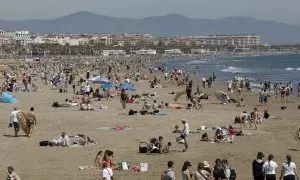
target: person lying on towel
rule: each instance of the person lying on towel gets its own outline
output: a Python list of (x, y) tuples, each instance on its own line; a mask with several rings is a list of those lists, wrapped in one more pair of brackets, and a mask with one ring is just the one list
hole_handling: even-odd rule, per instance
[(57, 138), (52, 140), (49, 144), (51, 145), (49, 146), (57, 146), (68, 147), (70, 144), (70, 140), (66, 133), (67, 132), (62, 132), (62, 135)]

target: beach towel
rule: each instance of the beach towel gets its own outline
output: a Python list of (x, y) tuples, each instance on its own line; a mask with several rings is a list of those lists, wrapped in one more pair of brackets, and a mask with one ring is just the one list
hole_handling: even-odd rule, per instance
[(30, 131), (28, 121), (27, 119), (27, 115), (26, 112), (22, 111), (19, 111), (17, 115), (18, 120), (20, 124), (21, 128), (24, 132), (25, 134), (29, 134), (29, 129)]
[(153, 113), (153, 115), (167, 115), (167, 113), (160, 112), (158, 113)]
[(109, 131), (110, 130), (123, 131), (131, 129), (130, 127), (126, 126), (121, 126), (117, 125), (113, 127), (105, 127), (95, 128), (98, 130), (105, 130)]
[(79, 170), (87, 170), (96, 169), (100, 169), (102, 168), (92, 165), (90, 166), (78, 166)]

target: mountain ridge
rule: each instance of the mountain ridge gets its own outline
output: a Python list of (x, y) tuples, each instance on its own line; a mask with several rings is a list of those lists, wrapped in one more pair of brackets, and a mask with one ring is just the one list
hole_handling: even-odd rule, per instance
[(112, 33), (110, 34), (117, 33), (134, 32), (151, 34), (155, 36), (189, 36), (200, 35), (223, 34), (255, 34), (260, 35), (263, 43), (278, 44), (300, 44), (300, 26), (295, 26), (268, 20), (258, 20), (251, 17), (245, 17), (233, 16), (214, 20), (210, 19), (190, 18), (180, 14), (173, 13), (162, 16), (152, 16), (140, 19), (128, 18), (121, 18), (97, 14), (86, 11), (81, 11), (64, 16), (51, 19), (40, 19), (26, 20), (10, 21), (0, 20), (0, 28), (7, 30), (28, 30), (34, 33)]

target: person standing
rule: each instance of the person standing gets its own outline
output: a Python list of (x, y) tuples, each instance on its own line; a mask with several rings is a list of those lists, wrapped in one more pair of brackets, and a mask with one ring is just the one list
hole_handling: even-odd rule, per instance
[(189, 180), (193, 179), (191, 178), (191, 174), (189, 170), (190, 167), (192, 166), (189, 161), (185, 161), (183, 166), (182, 169), (182, 180)]
[(20, 126), (17, 115), (18, 115), (19, 111), (18, 111), (17, 107), (14, 107), (14, 109), (12, 113), (11, 114), (10, 120), (9, 123), (9, 127), (13, 127), (12, 126), (14, 127), (14, 131), (15, 137), (18, 137), (18, 133), (20, 128)]
[(125, 93), (125, 89), (123, 89), (122, 88), (121, 93), (120, 97), (121, 95), (120, 99), (121, 97), (121, 102), (123, 109), (126, 109), (126, 103), (128, 99), (128, 96), (126, 92)]
[(262, 152), (258, 152), (257, 157), (257, 159), (253, 160), (252, 165), (252, 172), (254, 180), (263, 180), (265, 179), (264, 175), (263, 170), (264, 161), (263, 160), (264, 156)]
[(195, 170), (194, 179), (195, 180), (207, 180), (211, 178), (211, 174), (207, 171), (205, 170), (204, 163), (200, 162), (198, 165), (198, 168), (196, 172)]
[(274, 157), (273, 154), (269, 154), (268, 159), (268, 161), (264, 163), (263, 167), (263, 171), (265, 175), (266, 179), (267, 180), (276, 180), (276, 173), (275, 169), (278, 167), (277, 163), (273, 161)]
[(175, 180), (175, 174), (173, 170), (172, 170), (174, 163), (173, 161), (168, 161), (167, 165), (168, 167), (163, 173), (161, 177), (161, 180)]
[(184, 138), (185, 150), (184, 148), (183, 152), (186, 152), (188, 148), (188, 139), (189, 131), (190, 127), (189, 129), (189, 124), (188, 124), (186, 119), (183, 119), (181, 120), (183, 125), (184, 125), (183, 128), (183, 130), (180, 135), (183, 140)]
[(279, 179), (282, 180), (282, 179), (285, 180), (299, 180), (299, 177), (296, 170), (296, 166), (294, 162), (292, 162), (292, 158), (291, 155), (287, 155), (286, 158), (286, 162), (282, 164), (282, 166), (281, 175)]
[(31, 107), (30, 110), (31, 111), (27, 113), (27, 121), (29, 122), (27, 122), (29, 130), (29, 134), (28, 132), (27, 136), (30, 137), (33, 131), (34, 124), (35, 126), (36, 124), (36, 117), (34, 111), (34, 107)]

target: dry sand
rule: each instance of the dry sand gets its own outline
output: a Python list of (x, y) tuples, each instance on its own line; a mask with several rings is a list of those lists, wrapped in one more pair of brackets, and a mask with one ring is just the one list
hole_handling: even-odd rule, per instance
[[(175, 162), (175, 170), (177, 179), (181, 179), (180, 170), (184, 161), (189, 160), (195, 168), (200, 161), (208, 161), (212, 167), (216, 158), (227, 158), (231, 167), (236, 168), (238, 180), (252, 179), (251, 174), (251, 164), (258, 151), (262, 151), (267, 156), (269, 152), (275, 154), (275, 161), (281, 164), (284, 160), (286, 154), (292, 154), (295, 163), (300, 164), (300, 153), (294, 150), (300, 150), (300, 143), (294, 139), (296, 130), (299, 125), (300, 116), (296, 100), (290, 100), (285, 103), (271, 99), (268, 106), (259, 105), (257, 95), (244, 95), (246, 107), (238, 108), (233, 104), (222, 105), (212, 96), (215, 90), (225, 89), (225, 85), (221, 84), (205, 90), (210, 95), (208, 101), (203, 101), (204, 107), (203, 111), (191, 110), (193, 111), (165, 109), (168, 115), (164, 116), (139, 115), (135, 116), (119, 115), (121, 113), (127, 113), (129, 109), (140, 110), (142, 105), (128, 105), (127, 110), (122, 110), (118, 98), (103, 103), (108, 106), (107, 110), (97, 110), (93, 112), (81, 112), (78, 107), (72, 108), (51, 108), (51, 104), (55, 101), (61, 101), (74, 95), (70, 93), (63, 94), (43, 86), (41, 92), (33, 93), (13, 93), (18, 99), (18, 109), (28, 110), (31, 105), (35, 107), (38, 120), (32, 137), (12, 137), (0, 136), (0, 153), (2, 171), (0, 171), (0, 177), (5, 177), (6, 166), (13, 165), (21, 178), (27, 180), (74, 179), (96, 179), (100, 176), (92, 172), (78, 170), (78, 165), (92, 165), (96, 154), (100, 150), (110, 149), (114, 151), (115, 161), (126, 161), (137, 165), (141, 162), (149, 163), (149, 172), (145, 173), (120, 172), (116, 171), (115, 179), (126, 179), (130, 180), (139, 179), (159, 180), (161, 172), (165, 169), (167, 161), (171, 160)], [(268, 109), (272, 116), (281, 116), (285, 119), (267, 120), (256, 130), (245, 129), (251, 136), (237, 137), (233, 144), (219, 144), (205, 143), (200, 141), (201, 134), (190, 134), (189, 139), (190, 146), (187, 152), (172, 152), (166, 155), (138, 155), (138, 146), (140, 141), (148, 141), (152, 137), (163, 136), (165, 142), (171, 141), (173, 145), (172, 150), (182, 151), (183, 145), (175, 143), (175, 134), (171, 133), (176, 124), (181, 125), (181, 118), (188, 119), (191, 129), (196, 129), (203, 125), (208, 127), (232, 124), (235, 115), (244, 110), (251, 111), (256, 106), (261, 114), (264, 109)], [(60, 135), (63, 130), (69, 135), (77, 133), (83, 133), (88, 135), (96, 141), (98, 145), (79, 148), (39, 147), (39, 141), (50, 140)], [(159, 96), (158, 101), (172, 102), (174, 96), (167, 94), (172, 91), (178, 92), (185, 89), (171, 84), (166, 84), (167, 88), (149, 89), (147, 81), (141, 81), (136, 84), (138, 91), (133, 93), (156, 92)], [(10, 114), (14, 105), (1, 103), (0, 119), (1, 134), (13, 134), (13, 129), (7, 127)], [(95, 130), (102, 126), (113, 126), (122, 125), (131, 126), (131, 130), (120, 132)], [(284, 111), (279, 108), (284, 104), (289, 108)], [(178, 100), (186, 103), (184, 95)], [(99, 106), (97, 100), (93, 106)]]

